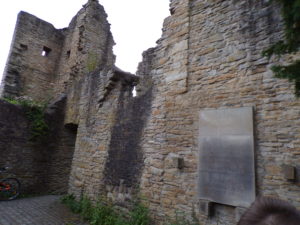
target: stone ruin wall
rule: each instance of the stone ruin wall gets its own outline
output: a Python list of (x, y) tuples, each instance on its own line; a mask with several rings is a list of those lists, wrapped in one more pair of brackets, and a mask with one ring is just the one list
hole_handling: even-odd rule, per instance
[[(214, 204), (215, 215), (208, 218), (200, 209), (197, 197), (198, 157), (198, 114), (201, 109), (233, 108), (249, 106), (254, 108), (256, 168), (256, 194), (278, 197), (290, 201), (299, 208), (299, 176), (295, 182), (286, 181), (282, 165), (286, 164), (299, 169), (299, 131), (298, 127), (299, 113), (299, 102), (293, 95), (293, 84), (287, 81), (274, 78), (270, 69), (271, 62), (277, 62), (273, 58), (270, 63), (261, 56), (261, 51), (279, 39), (282, 29), (278, 6), (256, 1), (205, 1), (172, 1), (170, 10), (172, 15), (165, 20), (162, 37), (156, 47), (144, 53), (144, 60), (140, 65), (138, 73), (140, 80), (137, 86), (138, 96), (145, 96), (147, 90), (151, 90), (151, 108), (147, 111), (141, 137), (136, 149), (143, 155), (143, 165), (131, 163), (127, 165), (135, 166), (136, 176), (141, 178), (136, 184), (157, 221), (162, 221), (166, 218), (175, 216), (176, 212), (183, 212), (187, 215), (195, 214), (202, 224), (235, 224), (243, 209), (219, 204)], [(118, 172), (123, 162), (115, 163), (115, 168), (111, 167), (111, 162), (121, 157), (125, 148), (114, 147), (121, 156), (115, 156), (111, 149), (111, 141), (121, 141), (126, 146), (126, 134), (120, 135), (113, 130), (116, 124), (122, 131), (122, 125), (130, 116), (123, 117), (124, 122), (116, 120), (120, 98), (122, 91), (113, 90), (100, 108), (98, 114), (104, 117), (93, 116), (95, 122), (91, 125), (86, 124), (79, 137), (77, 152), (74, 157), (70, 186), (70, 191), (78, 196), (84, 193), (94, 198), (101, 194), (120, 204), (125, 204), (136, 194), (130, 182), (130, 171), (125, 179)], [(176, 161), (179, 157), (184, 160), (184, 168), (179, 170)], [(110, 171), (119, 181), (114, 180), (107, 183), (107, 175)], [(128, 91), (128, 102), (132, 101)], [(140, 161), (138, 156), (135, 162)], [(94, 132), (89, 130), (95, 128)]]
[(24, 108), (6, 102), (0, 99), (0, 163), (1, 167), (8, 167), (6, 176), (14, 176), (18, 178), (22, 185), (22, 194), (35, 194), (54, 193), (59, 194), (66, 193), (68, 188), (68, 182), (76, 137), (76, 132), (63, 126), (65, 102), (66, 98), (63, 98), (55, 104), (50, 105), (46, 113), (46, 117), (49, 127), (49, 134), (44, 139), (32, 140), (32, 132), (29, 120), (27, 116), (27, 112)]
[(85, 5), (83, 7), (72, 20), (67, 31), (62, 52), (58, 66), (57, 73), (58, 77), (56, 81), (56, 85), (55, 96), (59, 95), (62, 93), (68, 93), (65, 123), (78, 125), (79, 121), (79, 103), (82, 95), (81, 91), (84, 84), (81, 84), (81, 80), (85, 77), (86, 74), (103, 67), (114, 65), (115, 59), (112, 49), (114, 42), (110, 29), (110, 25), (107, 21), (107, 15), (104, 10), (104, 8), (95, 1), (91, 0)]
[[(28, 96), (35, 101), (49, 103), (46, 112), (46, 119), (50, 127), (50, 133), (46, 143), (35, 143), (30, 140), (30, 127), (29, 122), (22, 110), (16, 111), (16, 107), (10, 106), (12, 111), (24, 120), (24, 136), (20, 142), (17, 133), (21, 126), (10, 120), (3, 121), (3, 151), (1, 151), (1, 165), (12, 167), (10, 171), (21, 179), (24, 193), (46, 192), (66, 193), (79, 122), (79, 113), (82, 97), (87, 103), (89, 95), (85, 92), (80, 92), (86, 87), (93, 86), (91, 82), (84, 82), (85, 76), (90, 70), (94, 70), (100, 67), (112, 67), (115, 59), (112, 50), (114, 43), (103, 7), (94, 0), (90, 0), (78, 13), (71, 22), (68, 28), (57, 30), (51, 24), (25, 12), (19, 13), (12, 44), (1, 86), (1, 97), (9, 97)], [(13, 139), (15, 134), (14, 145), (5, 144), (8, 138)], [(50, 50), (47, 55), (42, 55), (45, 46)], [(0, 111), (6, 115), (7, 102)], [(6, 130), (13, 130), (12, 134), (7, 136)], [(20, 158), (23, 166), (18, 166)], [(16, 159), (10, 157), (20, 154)]]
[[(6, 97), (25, 96), (30, 96), (35, 99), (40, 101), (45, 100), (49, 100), (52, 95), (52, 91), (54, 87), (54, 77), (56, 66), (60, 55), (63, 42), (63, 33), (61, 30), (57, 30), (49, 23), (39, 19), (31, 14), (24, 12), (20, 12), (17, 21), (12, 43), (3, 78), (1, 86), (2, 95)], [(43, 50), (46, 55), (42, 56)]]
[(40, 101), (49, 101), (70, 90), (72, 85), (75, 80), (80, 80), (85, 74), (105, 65), (113, 65), (115, 60), (112, 50), (114, 42), (110, 29), (110, 24), (106, 21), (107, 15), (102, 6), (93, 0), (89, 0), (72, 20), (68, 28), (61, 29), (57, 29), (51, 24), (25, 12), (20, 12), (17, 21), (10, 51), (1, 85), (1, 95), (6, 97), (25, 96), (29, 96), (35, 100)]
[(65, 34), (64, 43), (59, 61), (57, 65), (56, 74), (56, 79), (55, 96), (68, 92), (71, 89), (74, 82), (84, 78), (85, 74), (93, 71), (100, 67), (111, 66), (115, 63), (115, 57), (113, 54), (112, 49), (114, 42), (110, 29), (110, 25), (107, 21), (107, 15), (105, 12), (103, 7), (97, 3), (97, 1), (92, 0), (83, 6), (83, 7), (71, 21), (68, 28), (64, 32)]
[[(172, 0), (170, 4), (171, 15), (164, 20), (163, 33), (156, 47), (145, 52), (137, 73), (139, 79), (114, 67), (114, 58), (111, 48), (113, 44), (112, 38), (107, 39), (108, 47), (104, 49), (99, 44), (99, 66), (94, 72), (86, 73), (84, 64), (89, 60), (88, 47), (92, 43), (98, 43), (97, 37), (98, 29), (104, 29), (103, 35), (110, 38), (109, 26), (95, 25), (96, 32), (89, 32), (93, 26), (87, 26), (93, 19), (85, 8), (72, 21), (70, 27), (76, 27), (68, 35), (62, 51), (59, 67), (62, 72), (57, 82), (57, 93), (64, 91), (67, 95), (67, 103), (63, 125), (77, 128), (76, 141), (69, 183), (69, 192), (79, 197), (84, 194), (95, 200), (101, 195), (119, 204), (126, 205), (137, 193), (143, 197), (154, 219), (160, 223), (169, 217), (175, 218), (176, 212), (182, 212), (189, 217), (193, 214), (198, 218), (201, 224), (235, 224), (243, 209), (219, 204), (214, 204), (214, 216), (209, 217), (201, 210), (197, 192), (199, 148), (198, 144), (199, 120), (199, 111), (205, 109), (253, 107), (254, 113), (256, 175), (256, 194), (273, 196), (288, 200), (296, 206), (300, 208), (299, 189), (299, 122), (300, 102), (294, 97), (294, 85), (286, 80), (274, 78), (269, 66), (278, 61), (274, 58), (269, 62), (260, 55), (262, 51), (280, 38), (283, 28), (279, 15), (279, 6), (260, 0), (226, 1)], [(295, 181), (287, 181), (283, 169), (284, 164), (297, 168), (297, 177)], [(70, 50), (71, 66), (66, 69), (63, 57)], [(131, 91), (135, 85), (139, 96), (134, 98)], [(89, 19), (83, 25), (86, 29), (80, 28), (85, 17)], [(288, 56), (283, 60), (288, 61), (298, 56)], [(178, 159), (183, 159), (183, 167), (178, 165)], [(80, 51), (80, 43), (86, 43)], [(93, 0), (88, 2), (97, 7)]]
[[(130, 155), (134, 156), (135, 152), (129, 153), (135, 149), (127, 151), (129, 147), (122, 146), (122, 141), (126, 136), (125, 132), (134, 134), (134, 130), (129, 130), (135, 128), (126, 126), (130, 117), (125, 119), (119, 116), (124, 114), (131, 115), (135, 112), (125, 112), (129, 109), (125, 109), (131, 104), (132, 98), (132, 90), (138, 79), (131, 74), (117, 73), (110, 70), (100, 72), (96, 72), (86, 77), (85, 84), (83, 90), (84, 96), (81, 100), (80, 120), (70, 180), (70, 192), (79, 197), (83, 193), (96, 200), (98, 196), (104, 194), (105, 183), (110, 184), (110, 175), (106, 176), (104, 170), (109, 174), (114, 170), (118, 170), (119, 166), (109, 166), (109, 160), (123, 160), (119, 156)], [(126, 158), (127, 166), (131, 166), (130, 162), (135, 160)], [(115, 148), (111, 148), (112, 140), (114, 140)], [(111, 153), (113, 156), (106, 160)], [(114, 152), (117, 148), (120, 152)], [(121, 139), (120, 144), (117, 141)]]
[[(143, 137), (142, 148), (145, 155), (145, 163), (140, 185), (141, 193), (149, 202), (149, 206), (153, 211), (158, 220), (162, 221), (166, 216), (175, 216), (176, 211), (185, 212), (188, 216), (194, 212), (203, 224), (235, 224), (240, 211), (234, 207), (216, 204), (214, 208), (216, 214), (209, 219), (200, 211), (197, 196), (197, 184), (198, 150), (199, 111), (205, 109), (234, 108), (248, 106), (254, 107), (255, 150), (256, 164), (256, 191), (258, 195), (267, 195), (285, 199), (300, 208), (299, 193), (299, 123), (300, 102), (294, 97), (294, 85), (286, 80), (274, 78), (270, 67), (276, 60), (269, 62), (260, 55), (262, 51), (280, 38), (283, 28), (279, 16), (280, 12), (278, 6), (261, 1), (195, 1), (172, 1), (170, 10), (173, 15), (165, 19), (162, 38), (158, 42), (158, 46), (149, 52), (153, 57), (148, 67), (155, 84), (150, 118), (145, 129)], [(285, 164), (296, 167), (298, 172), (297, 181), (293, 182), (287, 181), (281, 167)], [(177, 169), (173, 158), (184, 158), (184, 169)], [(295, 56), (288, 56), (285, 60), (289, 60)]]

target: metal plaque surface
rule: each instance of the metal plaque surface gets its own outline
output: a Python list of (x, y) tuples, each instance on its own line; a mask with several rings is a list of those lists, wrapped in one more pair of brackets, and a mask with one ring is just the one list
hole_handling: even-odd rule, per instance
[(244, 108), (209, 110), (204, 110), (200, 111), (199, 126), (199, 151), (198, 180), (198, 190), (199, 198), (218, 203), (235, 206), (248, 207), (255, 199), (255, 178), (254, 155), (253, 120), (253, 109), (250, 107), (242, 107)]

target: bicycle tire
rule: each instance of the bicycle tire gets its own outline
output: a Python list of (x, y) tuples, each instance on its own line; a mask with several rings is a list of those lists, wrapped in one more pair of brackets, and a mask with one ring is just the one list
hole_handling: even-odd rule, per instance
[(7, 188), (3, 188), (3, 190), (0, 190), (0, 201), (7, 201), (15, 199), (19, 196), (20, 192), (21, 185), (20, 181), (16, 178), (5, 178), (0, 180), (0, 183), (4, 184)]

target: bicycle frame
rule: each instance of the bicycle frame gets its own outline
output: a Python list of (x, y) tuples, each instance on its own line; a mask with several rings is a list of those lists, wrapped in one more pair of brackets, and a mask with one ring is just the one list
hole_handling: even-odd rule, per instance
[(11, 185), (0, 181), (0, 192), (5, 191), (9, 191), (11, 189)]
[[(20, 182), (17, 178), (7, 177), (8, 178), (4, 178), (0, 179), (0, 201), (5, 200), (12, 200), (18, 197), (20, 193)], [(0, 168), (0, 173), (5, 172), (7, 168)]]
[[(2, 180), (6, 178), (1, 177), (0, 180), (0, 192), (2, 192), (10, 190), (11, 186), (10, 188), (10, 185), (2, 181)], [(8, 168), (6, 167), (2, 168), (0, 168), (0, 173), (1, 173), (5, 172)]]

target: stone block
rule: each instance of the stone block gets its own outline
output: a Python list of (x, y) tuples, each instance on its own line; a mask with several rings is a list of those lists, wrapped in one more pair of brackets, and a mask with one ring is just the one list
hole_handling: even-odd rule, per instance
[(210, 217), (213, 216), (213, 212), (214, 214), (213, 210), (214, 209), (213, 207), (213, 203), (209, 201), (201, 200), (199, 202), (199, 209), (200, 213), (206, 216), (206, 217)]
[(236, 207), (235, 210), (235, 221), (237, 222), (241, 219), (242, 215), (246, 212), (247, 208), (240, 207)]
[(180, 170), (184, 168), (184, 158), (180, 157), (173, 157), (172, 161), (173, 159), (173, 165), (175, 168), (180, 169)]
[(292, 181), (296, 180), (296, 168), (294, 166), (288, 165), (283, 165), (282, 168), (284, 176), (284, 178), (290, 181)]
[(172, 71), (168, 73), (164, 76), (166, 76), (165, 79), (167, 83), (170, 83), (175, 81), (182, 80), (187, 78), (187, 73), (186, 71), (180, 72), (176, 71)]
[(182, 51), (186, 51), (188, 48), (188, 40), (183, 40), (177, 43), (171, 48), (170, 55), (173, 55), (177, 53)]

